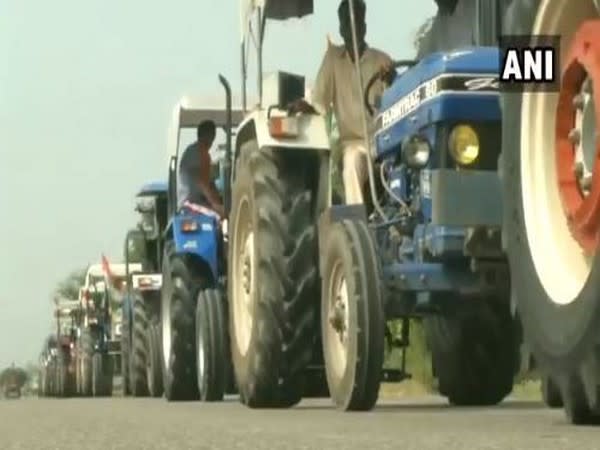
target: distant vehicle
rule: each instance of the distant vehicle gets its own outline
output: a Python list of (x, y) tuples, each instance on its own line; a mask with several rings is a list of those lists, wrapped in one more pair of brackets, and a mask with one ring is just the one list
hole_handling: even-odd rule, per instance
[[(103, 262), (89, 266), (86, 274), (84, 284), (80, 290), (79, 300), (81, 307), (81, 322), (78, 329), (77, 350), (77, 390), (80, 395), (97, 397), (106, 396), (111, 396), (113, 391), (113, 378), (115, 374), (121, 372), (121, 340), (122, 318), (121, 310), (127, 272), (126, 264), (110, 264), (107, 259), (103, 257)], [(129, 271), (141, 271), (141, 264), (137, 264), (129, 266)]]
[(163, 233), (167, 223), (167, 182), (151, 182), (144, 185), (137, 194), (135, 211), (139, 214), (136, 227), (128, 231), (125, 241), (125, 262), (131, 267), (136, 263), (141, 263), (141, 271), (127, 273), (127, 285), (122, 308), (122, 323), (121, 344), (123, 367), (123, 378), (124, 394), (138, 397), (145, 396), (159, 397), (163, 394), (162, 375), (162, 352), (160, 332), (160, 293), (162, 284), (161, 263), (163, 248)]
[(4, 397), (8, 399), (17, 399), (21, 397), (21, 387), (16, 382), (12, 382), (10, 383), (4, 387)]

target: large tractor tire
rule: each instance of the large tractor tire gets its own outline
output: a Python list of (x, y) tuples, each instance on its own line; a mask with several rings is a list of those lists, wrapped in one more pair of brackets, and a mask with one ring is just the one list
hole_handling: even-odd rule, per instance
[(89, 330), (83, 330), (79, 341), (80, 345), (79, 354), (79, 369), (80, 381), (79, 385), (81, 390), (80, 395), (84, 397), (89, 397), (93, 395), (92, 386), (92, 362), (94, 355), (94, 338)]
[(377, 401), (382, 374), (384, 357), (385, 319), (381, 288), (381, 279), (378, 260), (372, 238), (366, 224), (360, 221), (345, 220), (330, 227), (325, 242), (321, 303), (321, 331), (326, 372), (329, 391), (334, 402), (339, 409), (351, 411), (361, 411), (373, 409)]
[(315, 341), (318, 336), (318, 277), (316, 226), (312, 191), (306, 186), (309, 175), (303, 172), (305, 154), (265, 148), (259, 150), (255, 141), (243, 143), (236, 165), (235, 179), (232, 191), (232, 208), (229, 223), (228, 289), (231, 350), (236, 380), (242, 402), (252, 408), (291, 407), (302, 399), (304, 371), (311, 361)]
[(122, 324), (121, 345), (122, 389), (123, 396), (128, 396), (131, 394), (130, 385), (130, 376), (131, 334), (130, 317), (131, 311), (130, 298), (126, 298), (122, 308)]
[(131, 345), (129, 357), (129, 370), (130, 392), (133, 397), (144, 397), (148, 396), (147, 372), (147, 361), (148, 357), (147, 340), (147, 331), (148, 323), (144, 299), (137, 293), (133, 299), (133, 319), (131, 325)]
[(225, 314), (224, 301), (220, 292), (215, 289), (205, 289), (200, 292), (198, 296), (196, 314), (196, 347), (198, 388), (201, 400), (209, 402), (219, 401), (223, 400), (227, 379), (227, 359), (229, 359), (229, 352), (226, 347), (227, 339), (227, 322)]
[(159, 324), (151, 323), (148, 327), (147, 331), (148, 349), (148, 355), (146, 371), (146, 376), (148, 384), (149, 395), (152, 397), (157, 398), (162, 396), (164, 392), (162, 366), (162, 352), (160, 331)]
[(501, 170), (504, 198), (504, 236), (511, 267), (511, 282), (515, 291), (519, 314), (523, 324), (524, 335), (543, 371), (549, 374), (559, 387), (567, 418), (574, 424), (600, 423), (600, 256), (598, 241), (600, 226), (600, 179), (597, 149), (597, 141), (600, 80), (596, 62), (600, 56), (600, 28), (593, 0), (581, 0), (575, 8), (568, 0), (548, 0), (543, 3), (538, 0), (513, 0), (506, 12), (504, 33), (512, 35), (560, 35), (563, 61), (560, 92), (539, 94), (504, 94), (502, 99), (503, 123)]
[(161, 308), (163, 367), (163, 380), (165, 396), (168, 401), (190, 401), (199, 399), (196, 372), (195, 339), (195, 299), (200, 287), (200, 282), (196, 280), (188, 269), (183, 258), (174, 254), (173, 246), (167, 246), (163, 260), (163, 284), (161, 292)]
[(473, 406), (494, 405), (502, 401), (512, 390), (519, 363), (519, 352), (509, 305), (495, 299), (473, 299), (471, 303), (465, 304), (461, 299), (456, 299), (457, 310), (440, 315), (425, 318), (425, 324), (432, 355), (432, 362), (438, 379), (440, 394), (447, 397), (451, 404), (461, 406)]

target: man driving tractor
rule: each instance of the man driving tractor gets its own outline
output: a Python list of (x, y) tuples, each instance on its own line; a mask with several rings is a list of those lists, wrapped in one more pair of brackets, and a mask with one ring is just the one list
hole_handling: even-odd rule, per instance
[(211, 180), (211, 160), (209, 151), (213, 144), (216, 134), (216, 126), (213, 121), (207, 120), (199, 124), (197, 131), (197, 140), (188, 146), (183, 153), (179, 166), (178, 183), (178, 207), (198, 210), (198, 206), (207, 205), (217, 213), (222, 219), (226, 215), (220, 195)]
[[(365, 146), (361, 108), (365, 107), (356, 89), (357, 81), (356, 76), (350, 11), (348, 0), (343, 0), (338, 8), (339, 30), (344, 43), (341, 47), (329, 44), (317, 76), (312, 96), (312, 106), (303, 99), (294, 103), (291, 108), (291, 112), (299, 112), (326, 115), (333, 110), (338, 126), (343, 155), (343, 180), (346, 204), (364, 204), (363, 190), (368, 180), (368, 150)], [(394, 72), (391, 58), (382, 51), (370, 47), (365, 43), (366, 27), (366, 5), (363, 0), (354, 0), (354, 7), (358, 50), (360, 57), (360, 65), (364, 84), (376, 73), (380, 72), (380, 79), (372, 89), (373, 99), (381, 95), (387, 84), (392, 83)], [(373, 134), (371, 128), (368, 134)]]

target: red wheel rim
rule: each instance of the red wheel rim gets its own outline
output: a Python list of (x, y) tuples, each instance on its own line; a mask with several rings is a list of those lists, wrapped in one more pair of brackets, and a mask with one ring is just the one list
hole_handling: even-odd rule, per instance
[(571, 138), (571, 131), (576, 127), (576, 108), (573, 101), (581, 91), (584, 82), (588, 77), (594, 87), (592, 100), (596, 110), (595, 124), (596, 130), (600, 130), (600, 20), (591, 20), (583, 23), (575, 35), (564, 65), (556, 115), (556, 162), (559, 190), (568, 225), (572, 235), (586, 253), (593, 254), (597, 251), (600, 240), (600, 163), (600, 146), (596, 138), (594, 161), (592, 165), (592, 177), (591, 186), (587, 195), (583, 194), (575, 172), (575, 145)]

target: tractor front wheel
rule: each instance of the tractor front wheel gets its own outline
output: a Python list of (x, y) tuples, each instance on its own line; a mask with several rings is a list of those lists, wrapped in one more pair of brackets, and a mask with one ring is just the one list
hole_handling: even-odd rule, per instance
[(331, 226), (328, 232), (325, 245), (321, 302), (321, 328), (327, 380), (331, 396), (338, 409), (361, 411), (373, 409), (378, 397), (384, 358), (384, 342), (385, 320), (380, 283), (379, 264), (371, 236), (365, 222), (345, 220)]
[(92, 334), (89, 330), (83, 330), (80, 342), (80, 347), (78, 352), (79, 356), (79, 367), (81, 395), (85, 397), (89, 397), (93, 394), (92, 389), (92, 361), (94, 354), (94, 342)]
[(133, 299), (133, 319), (131, 325), (131, 345), (129, 359), (129, 371), (130, 391), (132, 396), (137, 397), (144, 397), (148, 396), (148, 389), (146, 372), (148, 354), (147, 347), (147, 329), (148, 325), (145, 302), (142, 296), (136, 293)]
[(545, 405), (551, 408), (559, 408), (563, 407), (562, 399), (559, 387), (557, 385), (551, 377), (547, 375), (542, 376), (541, 388), (542, 398)]
[(148, 385), (148, 389), (150, 396), (157, 398), (162, 396), (164, 391), (163, 385), (162, 360), (162, 353), (160, 333), (160, 329), (158, 324), (152, 323), (147, 327), (148, 356), (146, 370), (146, 376)]
[(227, 379), (226, 362), (229, 357), (226, 345), (227, 340), (226, 319), (222, 296), (218, 290), (212, 289), (207, 289), (199, 292), (196, 313), (196, 335), (197, 369), (198, 387), (201, 400), (210, 402), (215, 401), (221, 401), (223, 398)]
[(104, 355), (100, 353), (95, 353), (92, 360), (92, 393), (94, 397), (104, 397), (112, 395), (113, 379), (113, 359), (108, 355)]
[(165, 396), (168, 401), (182, 401), (199, 400), (196, 373), (196, 361), (194, 344), (195, 340), (195, 297), (199, 289), (199, 283), (195, 281), (182, 258), (175, 255), (172, 246), (167, 246), (163, 260), (163, 283), (161, 294), (162, 349), (163, 353), (163, 379)]
[(516, 342), (512, 319), (508, 305), (498, 301), (482, 299), (472, 299), (479, 304), (468, 304), (458, 297), (455, 301), (457, 310), (425, 318), (425, 325), (431, 347), (432, 358), (439, 384), (439, 390), (442, 395), (446, 396), (451, 404), (460, 406), (495, 405), (504, 399), (512, 390), (519, 357), (518, 346)]
[(122, 319), (121, 350), (122, 384), (122, 392), (123, 396), (128, 396), (131, 394), (130, 387), (130, 349), (131, 347), (130, 342), (131, 338), (130, 321), (130, 298), (126, 298), (123, 305), (122, 312)]

